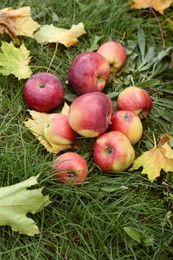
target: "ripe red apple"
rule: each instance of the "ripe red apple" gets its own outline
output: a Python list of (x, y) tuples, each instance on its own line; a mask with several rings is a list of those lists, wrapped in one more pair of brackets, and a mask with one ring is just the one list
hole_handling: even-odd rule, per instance
[(68, 80), (70, 85), (75, 92), (79, 95), (87, 93), (99, 91), (101, 92), (104, 88), (109, 78), (110, 72), (110, 66), (106, 59), (101, 55), (95, 52), (83, 52), (76, 57), (71, 64), (68, 73)]
[(24, 98), (27, 105), (32, 109), (41, 112), (47, 112), (52, 110), (59, 106), (62, 102), (64, 97), (64, 93), (62, 84), (59, 78), (52, 74), (47, 72), (38, 72), (30, 77), (27, 81), (24, 87)]
[(107, 42), (106, 42), (101, 45), (100, 46), (97, 51), (97, 53), (101, 54), (107, 60), (111, 67), (111, 72), (115, 73), (115, 74), (120, 72), (124, 66), (127, 58), (126, 51), (124, 47), (120, 43), (113, 41), (109, 41)]
[(143, 132), (143, 128), (142, 123), (139, 117), (133, 113), (134, 112), (121, 110), (113, 113), (111, 120), (111, 123), (109, 127), (109, 131), (118, 131), (124, 134), (129, 140), (133, 145), (137, 143), (141, 138)]
[(84, 181), (87, 176), (88, 172), (88, 166), (86, 161), (83, 156), (73, 152), (67, 152), (56, 158), (56, 159), (52, 166), (52, 170), (54, 175), (59, 181), (61, 183), (66, 183), (73, 184), (76, 186), (80, 186)]
[(68, 116), (64, 115), (60, 113), (53, 113), (49, 114), (47, 123), (46, 124), (44, 130), (44, 137), (49, 143), (57, 145), (65, 145), (72, 144), (75, 140), (76, 136), (76, 132), (70, 127), (68, 120)]
[(137, 115), (142, 119), (146, 118), (150, 112), (152, 108), (152, 99), (148, 92), (145, 90), (141, 88), (135, 86), (131, 86), (126, 88), (119, 94), (117, 102), (117, 110), (126, 110), (134, 112)]
[(118, 131), (111, 131), (105, 133), (96, 139), (96, 141), (94, 145), (93, 157), (95, 162), (102, 171), (109, 173), (116, 173), (125, 171), (132, 163), (134, 161), (135, 157), (135, 152), (128, 138), (122, 133)]
[(69, 110), (69, 116), (68, 114), (69, 122), (70, 126), (79, 134), (86, 137), (96, 137), (104, 133), (107, 129), (109, 125), (111, 119), (113, 107), (111, 99), (105, 94), (101, 92), (93, 92), (91, 93), (87, 93), (80, 96), (75, 99), (71, 104)]

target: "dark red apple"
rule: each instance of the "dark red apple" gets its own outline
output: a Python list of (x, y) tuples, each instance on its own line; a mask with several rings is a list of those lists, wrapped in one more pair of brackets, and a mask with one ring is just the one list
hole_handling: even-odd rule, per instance
[(106, 59), (101, 55), (99, 53), (93, 52), (85, 52), (78, 55), (77, 56), (73, 61), (70, 66), (68, 73), (68, 80), (70, 85), (75, 92), (79, 95), (87, 93), (99, 91), (101, 92), (104, 88), (109, 78), (110, 72), (110, 66)]
[(53, 73), (43, 72), (38, 72), (30, 77), (27, 81), (24, 87), (24, 97), (26, 104), (32, 109), (41, 112), (47, 112), (52, 110), (59, 106), (62, 102), (64, 97), (64, 92), (62, 84), (59, 78), (52, 74)]

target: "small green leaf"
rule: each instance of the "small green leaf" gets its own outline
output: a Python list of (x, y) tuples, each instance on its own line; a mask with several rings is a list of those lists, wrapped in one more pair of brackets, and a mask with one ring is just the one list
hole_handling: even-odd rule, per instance
[(132, 227), (128, 226), (129, 227), (123, 227), (123, 230), (135, 241), (139, 243), (140, 243), (142, 239), (142, 235), (141, 232), (140, 232), (136, 229)]
[(99, 36), (95, 35), (94, 38), (93, 40), (92, 38), (91, 45), (88, 49), (86, 49), (87, 52), (91, 52), (97, 50), (99, 46), (99, 43), (97, 42), (99, 42), (102, 37), (103, 39), (103, 36)]
[(64, 99), (68, 101), (72, 102), (76, 99), (77, 95), (76, 94), (68, 93), (66, 94), (64, 94)]
[(153, 87), (160, 84), (160, 80), (158, 79), (150, 79), (143, 82), (139, 83), (138, 82), (138, 86), (142, 88), (149, 87)]
[(112, 91), (114, 92), (109, 92), (107, 95), (108, 97), (112, 99), (113, 98), (114, 98), (118, 97), (119, 93), (119, 91)]
[(12, 74), (16, 76), (19, 79), (17, 80), (29, 78), (31, 76), (32, 72), (29, 66), (28, 65), (30, 61), (29, 52), (24, 45), (23, 43), (20, 47), (21, 48), (16, 48), (12, 42), (10, 43), (4, 42), (2, 41), (1, 49), (2, 53), (0, 53), (0, 73), (2, 73), (4, 75), (8, 75)]
[(115, 191), (118, 190), (125, 190), (130, 189), (128, 187), (123, 185), (124, 186), (116, 187), (102, 187), (101, 189), (102, 191), (110, 193)]
[(138, 31), (138, 40), (137, 38), (139, 48), (141, 53), (142, 59), (143, 60), (144, 59), (145, 51), (145, 46), (146, 44), (144, 31), (142, 29)]

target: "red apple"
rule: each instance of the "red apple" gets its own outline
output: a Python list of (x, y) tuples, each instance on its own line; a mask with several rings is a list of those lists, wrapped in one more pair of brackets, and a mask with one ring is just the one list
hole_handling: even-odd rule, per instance
[(96, 141), (94, 145), (93, 157), (95, 162), (102, 171), (109, 173), (116, 173), (125, 171), (132, 163), (134, 161), (135, 157), (135, 152), (128, 138), (122, 133), (118, 131), (111, 131), (105, 133), (96, 139)]
[(142, 119), (146, 118), (150, 112), (152, 108), (152, 99), (148, 92), (145, 90), (141, 88), (135, 86), (131, 86), (126, 88), (119, 94), (117, 102), (117, 110), (126, 110), (134, 112), (137, 115)]
[(96, 137), (104, 133), (107, 129), (109, 125), (111, 119), (113, 107), (111, 99), (105, 94), (101, 92), (93, 92), (91, 93), (87, 93), (80, 96), (75, 99), (71, 104), (69, 110), (69, 116), (68, 114), (69, 122), (70, 126), (79, 134), (86, 137)]
[(86, 161), (83, 156), (73, 152), (67, 152), (56, 158), (56, 159), (52, 166), (53, 173), (55, 177), (59, 180), (60, 183), (68, 183), (73, 184), (76, 186), (80, 186), (84, 181), (87, 176), (88, 172), (88, 166)]
[(126, 61), (126, 59), (127, 57), (125, 48), (120, 43), (113, 41), (109, 41), (107, 42), (106, 42), (101, 45), (100, 46), (97, 51), (97, 53), (101, 54), (108, 62), (110, 64), (111, 68), (111, 72), (115, 73), (115, 74), (120, 72), (124, 66)]
[(143, 132), (143, 128), (142, 123), (139, 117), (133, 113), (134, 112), (121, 110), (113, 113), (111, 120), (111, 123), (109, 127), (109, 131), (118, 131), (124, 134), (129, 140), (133, 145), (137, 143), (141, 138)]
[(59, 106), (62, 102), (64, 97), (64, 93), (62, 84), (58, 77), (50, 73), (46, 72), (38, 72), (30, 77), (27, 81), (24, 88), (24, 98), (27, 105), (32, 109), (41, 112), (47, 112), (52, 110)]
[(110, 72), (110, 66), (106, 59), (101, 55), (95, 52), (85, 52), (78, 55), (77, 56), (73, 61), (70, 66), (68, 73), (68, 80), (70, 85), (75, 92), (79, 95), (87, 93), (99, 91), (101, 92), (104, 88), (109, 78)]
[(51, 113), (50, 115), (49, 113), (47, 124), (45, 125), (44, 132), (44, 137), (49, 143), (57, 145), (65, 145), (72, 144), (75, 140), (76, 136), (76, 132), (70, 127), (68, 120), (68, 116), (64, 115), (60, 113)]

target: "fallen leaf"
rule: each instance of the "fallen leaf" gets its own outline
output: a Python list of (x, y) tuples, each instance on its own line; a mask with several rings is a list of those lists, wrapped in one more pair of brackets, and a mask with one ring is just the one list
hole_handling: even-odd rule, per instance
[[(46, 149), (47, 151), (52, 153), (57, 154), (62, 151), (72, 148), (72, 146), (70, 145), (55, 145), (51, 143), (48, 142), (44, 137), (44, 129), (47, 124), (47, 122), (49, 115), (48, 113), (40, 112), (38, 112), (34, 110), (28, 110), (32, 118), (33, 119), (29, 119), (26, 121), (24, 121), (25, 126), (29, 129), (32, 133)], [(61, 112), (63, 114), (67, 114), (68, 109), (68, 105), (65, 103), (63, 108)]]
[(123, 229), (129, 236), (130, 237), (135, 241), (139, 243), (140, 243), (142, 239), (142, 235), (141, 232), (134, 228), (129, 226), (125, 227), (123, 227)]
[(172, 172), (173, 174), (173, 151), (169, 145), (169, 142), (171, 139), (169, 135), (165, 134), (161, 139), (158, 144), (148, 151), (143, 153), (142, 155), (135, 160), (134, 161), (130, 171), (135, 170), (136, 170), (141, 167), (143, 167), (142, 174), (147, 174), (149, 179), (152, 183), (156, 178), (160, 176), (160, 172), (162, 168), (165, 172)]
[(172, 20), (169, 18), (165, 19), (167, 20), (169, 26), (173, 33), (173, 20)]
[(161, 14), (164, 14), (164, 10), (168, 8), (173, 2), (173, 0), (163, 0), (165, 1), (161, 0), (133, 0), (133, 5), (131, 7), (134, 9), (136, 9), (151, 8), (157, 11)]
[(17, 231), (21, 234), (25, 234), (29, 236), (32, 236), (39, 233), (39, 229), (34, 220), (33, 220), (25, 215), (29, 212), (33, 214), (41, 210), (50, 203), (49, 196), (42, 196), (42, 188), (32, 189), (27, 189), (30, 187), (38, 183), (37, 180), (38, 176), (33, 176), (26, 180), (13, 185), (8, 186), (0, 188), (0, 226), (4, 226), (6, 225), (11, 226), (13, 231)]
[(40, 28), (34, 35), (34, 37), (38, 43), (59, 43), (64, 45), (68, 48), (78, 43), (78, 37), (86, 33), (83, 23), (82, 22), (76, 25), (72, 25), (71, 29), (67, 29), (55, 27), (53, 24), (49, 25), (45, 25)]
[(32, 72), (29, 66), (28, 65), (30, 61), (31, 57), (29, 57), (30, 52), (27, 49), (23, 43), (19, 48), (17, 48), (15, 47), (13, 43), (14, 42), (9, 43), (5, 42), (2, 41), (0, 57), (0, 73), (2, 73), (4, 75), (8, 75), (12, 74), (16, 76), (19, 79), (17, 80), (28, 78), (31, 76)]
[(29, 6), (28, 6), (17, 9), (14, 9), (10, 7), (6, 8), (0, 10), (0, 34), (7, 33), (13, 37), (21, 36), (32, 37), (33, 37), (33, 33), (41, 26), (31, 18), (31, 11)]
[(62, 114), (67, 116), (69, 112), (69, 105), (65, 102), (64, 101), (64, 105), (61, 111), (61, 115)]

